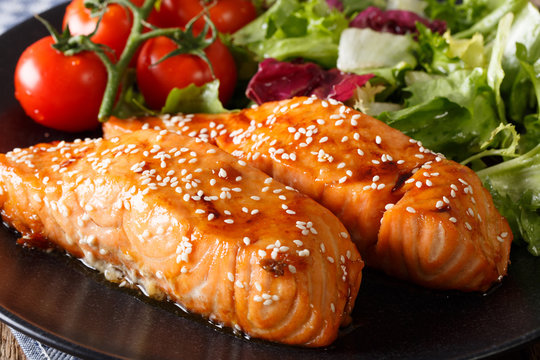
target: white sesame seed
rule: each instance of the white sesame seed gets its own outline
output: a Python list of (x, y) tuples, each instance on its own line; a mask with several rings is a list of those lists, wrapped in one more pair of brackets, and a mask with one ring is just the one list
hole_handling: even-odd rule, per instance
[(409, 207), (406, 208), (406, 211), (410, 213), (416, 213), (416, 210), (413, 208), (409, 206)]
[(301, 250), (297, 252), (300, 257), (306, 257), (310, 255), (310, 251), (307, 249), (303, 249), (305, 250)]

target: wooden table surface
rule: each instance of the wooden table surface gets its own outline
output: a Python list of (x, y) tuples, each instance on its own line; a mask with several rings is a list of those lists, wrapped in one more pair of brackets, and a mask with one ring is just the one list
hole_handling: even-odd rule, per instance
[(0, 360), (26, 360), (26, 357), (18, 344), (16, 339), (12, 334), (10, 330), (4, 323), (0, 322), (1, 341), (0, 348)]

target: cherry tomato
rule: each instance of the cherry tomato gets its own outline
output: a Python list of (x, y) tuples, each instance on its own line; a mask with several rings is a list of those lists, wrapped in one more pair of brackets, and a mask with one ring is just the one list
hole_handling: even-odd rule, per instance
[[(249, 0), (215, 0), (208, 3), (210, 18), (215, 25), (218, 31), (224, 33), (233, 33), (241, 28), (256, 18), (257, 14), (253, 3)], [(183, 27), (194, 17), (202, 12), (205, 0), (162, 0), (159, 10), (154, 14), (156, 23), (163, 27)], [(195, 29), (200, 29), (205, 25), (202, 19), (195, 24)]]
[[(211, 71), (207, 63), (198, 56), (187, 54), (178, 55), (159, 62), (164, 57), (178, 47), (173, 41), (165, 37), (157, 37), (148, 40), (143, 46), (138, 58), (136, 72), (138, 85), (148, 105), (153, 108), (157, 109), (163, 106), (170, 91), (175, 88), (183, 88), (191, 84), (200, 86), (213, 80)], [(225, 45), (218, 39), (204, 50), (213, 68), (215, 76), (220, 81), (219, 94), (220, 101), (224, 104), (230, 99), (234, 91), (237, 75), (234, 59)]]
[(72, 132), (82, 131), (92, 129), (99, 125), (97, 117), (107, 81), (107, 73), (105, 67), (96, 55), (90, 52), (84, 52), (71, 56), (67, 56), (53, 48), (54, 39), (49, 36), (38, 41), (29, 46), (22, 54), (17, 64), (15, 72), (15, 96), (27, 114), (38, 123), (55, 129)]
[[(114, 52), (116, 59), (120, 56), (126, 44), (127, 39), (130, 33), (132, 24), (132, 16), (129, 10), (117, 4), (111, 4), (108, 7), (95, 34), (91, 39), (96, 43), (106, 45), (111, 48)], [(64, 30), (68, 25), (72, 35), (88, 35), (92, 33), (97, 25), (98, 17), (92, 17), (89, 9), (84, 6), (84, 0), (74, 0), (67, 6), (63, 21), (63, 26)], [(133, 3), (139, 6), (142, 4), (143, 0), (132, 0)]]

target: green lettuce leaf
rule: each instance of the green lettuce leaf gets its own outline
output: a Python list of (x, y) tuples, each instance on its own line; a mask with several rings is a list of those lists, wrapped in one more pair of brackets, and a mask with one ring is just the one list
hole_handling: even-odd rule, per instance
[(494, 95), (487, 82), (486, 71), (480, 67), (472, 70), (458, 70), (446, 77), (436, 76), (427, 77), (425, 81), (417, 81), (405, 89), (411, 96), (406, 100), (404, 109), (398, 111), (382, 113), (379, 118), (391, 126), (420, 141), (428, 148), (443, 153), (448, 157), (458, 161), (462, 160), (482, 150), (482, 145), (491, 138), (491, 134), (500, 124), (495, 104)]
[[(520, 150), (524, 152), (529, 150), (540, 142), (540, 57), (532, 58), (523, 44), (519, 43), (516, 46), (516, 57), (519, 61), (522, 67), (522, 73), (526, 74), (528, 78), (528, 82), (533, 85), (527, 88), (535, 94), (534, 98), (531, 96), (529, 109), (536, 109), (536, 113), (529, 114), (523, 118), (523, 122), (524, 132), (520, 144)], [(516, 89), (515, 92), (527, 97), (527, 93), (523, 93)]]
[(254, 53), (259, 61), (269, 57), (282, 61), (300, 57), (328, 68), (335, 67), (337, 58), (339, 37), (342, 31), (348, 27), (348, 21), (344, 13), (330, 9), (324, 0), (309, 0), (304, 2), (299, 0), (278, 0), (271, 8), (256, 19), (233, 35), (232, 40), (235, 45), (244, 46)]
[[(455, 34), (455, 38), (466, 38), (470, 37), (476, 33), (481, 33), (486, 39), (494, 35), (497, 29), (499, 23), (504, 16), (509, 13), (513, 13), (516, 14), (529, 4), (529, 0), (487, 0), (483, 1), (464, 1), (462, 6), (466, 6), (470, 3), (484, 3), (485, 8), (484, 9), (484, 16), (480, 19), (476, 21), (468, 28)], [(486, 15), (485, 10), (489, 11)]]
[[(502, 65), (505, 75), (501, 85), (501, 93), (507, 107), (507, 116), (510, 121), (522, 125), (526, 131), (523, 141), (527, 142), (526, 136), (530, 136), (533, 124), (530, 120), (531, 116), (539, 114), (538, 106), (540, 93), (538, 74), (540, 74), (540, 13), (537, 8), (530, 4), (517, 13), (509, 33), (507, 42), (502, 61)], [(526, 126), (525, 119), (529, 119)], [(531, 149), (528, 145), (525, 149)]]
[(168, 96), (165, 105), (160, 112), (163, 114), (186, 113), (222, 113), (227, 111), (220, 102), (218, 95), (219, 81), (216, 80), (199, 87), (193, 84), (181, 89), (176, 88), (171, 91)]
[(475, 23), (488, 14), (490, 10), (490, 2), (493, 3), (493, 0), (465, 0), (461, 1), (451, 0), (442, 1), (438, 0), (426, 0), (427, 4), (428, 4), (424, 11), (431, 19), (438, 19), (446, 21), (448, 27), (454, 34), (469, 28)]
[(387, 4), (387, 0), (342, 0), (343, 6), (344, 7), (343, 11), (349, 15), (360, 12), (371, 6), (374, 6), (385, 10)]
[(495, 204), (502, 215), (506, 217), (516, 237), (521, 237), (528, 245), (529, 251), (535, 255), (540, 255), (540, 212), (540, 144), (524, 155), (477, 172), (480, 177), (493, 196)]
[(444, 74), (448, 74), (460, 69), (471, 69), (485, 66), (485, 55), (484, 40), (482, 35), (476, 33), (471, 39), (455, 39), (448, 31), (443, 35), (433, 32), (420, 23), (416, 25), (419, 33), (418, 38), (419, 49), (417, 52), (417, 57), (422, 68), (429, 73)]
[(505, 105), (500, 92), (501, 84), (505, 76), (505, 73), (502, 67), (502, 62), (503, 54), (512, 22), (514, 17), (513, 13), (507, 13), (499, 22), (490, 60), (488, 67), (487, 76), (488, 83), (494, 91), (498, 114), (501, 121), (506, 122), (505, 109)]
[(516, 43), (516, 57), (519, 61), (523, 69), (528, 76), (533, 86), (534, 91), (536, 96), (536, 105), (539, 121), (540, 119), (540, 59), (540, 55), (535, 58), (530, 56), (529, 55), (526, 48), (522, 43)]

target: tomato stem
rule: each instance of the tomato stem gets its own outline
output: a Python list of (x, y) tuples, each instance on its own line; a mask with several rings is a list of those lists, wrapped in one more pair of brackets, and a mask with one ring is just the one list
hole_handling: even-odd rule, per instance
[[(95, 52), (106, 68), (107, 74), (107, 82), (98, 114), (98, 121), (105, 122), (113, 114), (119, 89), (126, 76), (130, 63), (136, 52), (143, 42), (151, 38), (162, 36), (168, 37), (179, 44), (179, 48), (163, 58), (162, 61), (171, 56), (188, 53), (201, 57), (209, 66), (213, 76), (215, 78), (213, 67), (203, 51), (209, 45), (214, 42), (217, 36), (217, 31), (214, 24), (207, 18), (207, 13), (203, 12), (189, 22), (185, 29), (175, 28), (157, 28), (146, 22), (149, 15), (158, 0), (145, 0), (140, 8), (128, 0), (105, 0), (102, 5), (117, 4), (126, 8), (132, 13), (133, 21), (125, 47), (117, 62), (112, 61), (108, 53), (110, 49), (91, 41), (91, 36), (82, 36), (72, 37), (67, 28), (64, 34), (59, 34), (47, 24), (50, 32), (57, 40), (62, 37), (62, 41), (56, 47), (65, 53), (82, 51), (87, 50)], [(194, 35), (193, 26), (198, 19), (205, 15), (206, 19), (204, 28), (198, 35)], [(143, 34), (143, 27), (150, 28), (147, 32)], [(210, 33), (210, 37), (206, 36)]]
[(98, 118), (100, 122), (105, 122), (112, 113), (114, 108), (117, 93), (123, 78), (127, 70), (131, 60), (139, 47), (146, 37), (142, 36), (143, 22), (149, 15), (153, 8), (157, 0), (146, 0), (140, 8), (136, 6), (129, 0), (114, 0), (110, 2), (124, 6), (130, 10), (133, 16), (133, 22), (129, 36), (127, 40), (125, 48), (117, 62), (114, 65), (107, 56), (101, 51), (100, 59), (103, 61), (108, 73), (108, 80), (100, 109), (99, 108)]

